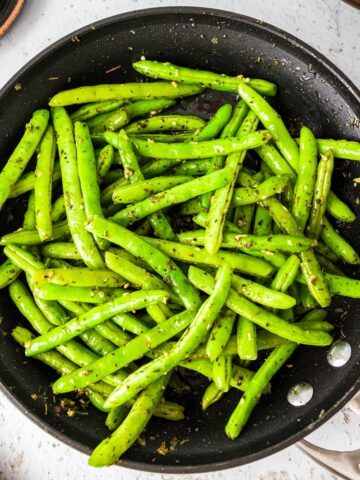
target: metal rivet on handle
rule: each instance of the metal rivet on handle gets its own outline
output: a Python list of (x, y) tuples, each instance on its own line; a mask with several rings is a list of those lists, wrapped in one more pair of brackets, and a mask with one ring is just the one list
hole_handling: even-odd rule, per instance
[(329, 350), (327, 355), (327, 359), (329, 364), (334, 367), (342, 367), (348, 362), (351, 357), (351, 346), (348, 342), (344, 341), (336, 341)]
[(313, 387), (310, 383), (306, 382), (302, 382), (296, 384), (290, 388), (287, 397), (288, 402), (292, 405), (297, 407), (302, 406), (308, 403), (312, 399), (313, 395)]

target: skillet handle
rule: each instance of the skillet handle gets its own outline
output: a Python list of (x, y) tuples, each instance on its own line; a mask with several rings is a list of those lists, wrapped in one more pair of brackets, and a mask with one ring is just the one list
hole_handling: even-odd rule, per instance
[[(341, 452), (324, 449), (314, 445), (306, 440), (302, 440), (296, 444), (299, 449), (310, 457), (317, 463), (326, 469), (347, 480), (360, 480), (360, 449), (358, 450)], [(360, 392), (358, 392), (349, 403), (348, 407), (356, 413), (360, 414)]]

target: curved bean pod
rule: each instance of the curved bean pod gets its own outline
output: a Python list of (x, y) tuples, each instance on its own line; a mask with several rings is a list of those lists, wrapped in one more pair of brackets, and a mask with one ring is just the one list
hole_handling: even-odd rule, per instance
[(8, 159), (0, 173), (0, 211), (5, 202), (9, 197), (12, 189), (22, 174), (40, 142), (43, 135), (47, 127), (49, 116), (49, 110), (36, 110), (33, 114), (29, 122), (25, 128), (25, 132), (17, 146)]
[(237, 88), (239, 84), (248, 81), (250, 85), (260, 93), (264, 95), (272, 96), (276, 95), (277, 88), (275, 84), (265, 80), (259, 79), (246, 79), (241, 75), (236, 77), (232, 77), (212, 72), (188, 68), (174, 65), (168, 62), (162, 62), (145, 60), (141, 60), (132, 64), (133, 68), (140, 73), (155, 79), (159, 78), (187, 84), (192, 83), (199, 84), (203, 87), (207, 87), (217, 90), (237, 93)]
[(175, 85), (165, 82), (154, 82), (150, 83), (135, 83), (113, 84), (106, 84), (91, 86), (85, 86), (67, 90), (58, 93), (52, 97), (49, 103), (50, 107), (62, 107), (70, 105), (111, 100), (132, 99), (146, 99), (160, 97), (176, 98), (193, 95), (201, 92), (203, 88), (197, 85)]

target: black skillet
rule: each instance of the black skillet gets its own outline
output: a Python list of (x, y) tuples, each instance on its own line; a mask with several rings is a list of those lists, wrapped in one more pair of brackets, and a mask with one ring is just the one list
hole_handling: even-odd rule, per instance
[[(233, 75), (238, 73), (272, 80), (279, 85), (279, 95), (274, 102), (296, 136), (302, 123), (314, 130), (317, 136), (360, 140), (356, 119), (360, 118), (359, 92), (351, 82), (321, 55), (290, 35), (262, 22), (236, 14), (208, 9), (183, 7), (145, 10), (115, 16), (84, 28), (52, 45), (29, 63), (11, 79), (0, 94), (0, 156), (4, 160), (17, 141), (24, 124), (34, 109), (45, 106), (49, 97), (56, 91), (85, 84), (132, 81), (140, 77), (131, 69), (131, 62), (142, 56), (187, 66), (208, 69)], [(236, 441), (229, 441), (224, 432), (224, 424), (240, 396), (234, 391), (204, 413), (200, 409), (200, 401), (206, 382), (194, 374), (187, 377), (192, 386), (192, 393), (182, 396), (181, 401), (186, 407), (187, 420), (174, 424), (153, 417), (146, 431), (144, 446), (136, 445), (124, 456), (123, 465), (131, 468), (150, 471), (177, 473), (211, 471), (241, 465), (269, 455), (299, 440), (327, 420), (359, 389), (360, 301), (335, 298), (328, 316), (337, 327), (334, 338), (346, 338), (352, 345), (352, 358), (344, 368), (334, 369), (326, 362), (326, 349), (301, 347), (274, 380), (271, 395), (264, 396), (243, 433)], [(0, 377), (3, 390), (22, 411), (39, 425), (69, 445), (87, 453), (108, 433), (104, 423), (104, 415), (90, 408), (89, 415), (70, 418), (56, 408), (48, 385), (55, 379), (51, 371), (34, 360), (25, 359), (22, 349), (18, 348), (9, 335), (1, 337), (0, 360)], [(350, 179), (360, 176), (360, 164), (338, 160), (332, 188), (360, 215), (360, 210), (356, 201), (357, 191)], [(207, 118), (226, 97), (220, 92), (205, 93), (190, 109), (188, 101), (181, 103), (180, 111), (193, 111)], [(300, 408), (290, 406), (286, 398), (289, 388), (298, 381), (309, 381), (314, 387), (314, 397), (310, 403)], [(2, 326), (3, 332), (10, 332), (12, 327), (23, 320), (11, 304), (6, 291), (0, 291), (0, 314), (4, 319)], [(0, 234), (19, 226), (18, 212), (22, 205), (10, 202), (2, 215)], [(359, 221), (351, 226), (340, 225), (342, 232), (360, 250)], [(174, 436), (187, 441), (163, 457), (156, 452), (162, 441), (168, 444)], [(34, 400), (29, 396), (39, 392), (39, 400)]]

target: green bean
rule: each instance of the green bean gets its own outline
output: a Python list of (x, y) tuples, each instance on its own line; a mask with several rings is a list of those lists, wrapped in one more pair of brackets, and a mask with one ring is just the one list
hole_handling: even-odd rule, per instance
[(176, 204), (184, 202), (189, 199), (225, 185), (230, 181), (230, 172), (227, 168), (218, 171), (176, 186), (160, 193), (154, 195), (124, 209), (112, 216), (112, 220), (123, 226), (130, 225), (143, 218), (158, 211)]
[[(301, 262), (300, 266), (306, 278), (308, 287), (315, 300), (323, 307), (325, 307), (329, 305), (331, 301), (331, 296), (323, 274), (314, 254), (313, 250), (310, 249), (299, 253)], [(295, 220), (287, 209), (276, 198), (272, 198), (264, 201), (262, 206), (266, 207), (278, 226), (286, 233), (290, 235), (300, 235), (300, 233)]]
[(230, 310), (226, 310), (223, 314), (221, 313), (217, 318), (214, 323), (209, 336), (208, 340), (206, 344), (206, 353), (210, 360), (214, 361), (219, 356), (221, 352), (225, 347), (231, 335), (236, 316), (236, 314)]
[(52, 115), (54, 126), (57, 136), (57, 141), (59, 153), (66, 213), (72, 238), (83, 259), (84, 263), (89, 267), (94, 268), (101, 268), (104, 264), (91, 235), (83, 227), (86, 219), (77, 166), (76, 148), (74, 139), (72, 123), (65, 109), (61, 107), (57, 107), (52, 110)]
[[(24, 193), (25, 193), (34, 189), (35, 179), (35, 171), (31, 171), (22, 175), (12, 188), (9, 198), (14, 198), (19, 196)], [(60, 166), (59, 162), (55, 162), (53, 170), (52, 180), (55, 182), (61, 178), (61, 173)]]
[[(104, 130), (108, 129), (111, 130), (118, 130), (128, 124), (133, 118), (145, 115), (145, 114), (149, 113), (152, 115), (175, 104), (175, 100), (169, 99), (163, 98), (165, 99), (159, 98), (161, 99), (146, 100), (142, 100), (129, 104), (121, 109), (114, 112), (105, 119), (103, 123)], [(128, 127), (131, 128), (131, 125)]]
[(255, 209), (254, 203), (249, 205), (239, 206), (235, 208), (234, 216), (233, 221), (235, 225), (239, 228), (241, 234), (248, 234), (251, 230), (251, 226)]
[[(175, 421), (183, 420), (185, 418), (184, 411), (184, 407), (174, 402), (167, 401), (161, 398), (154, 412), (155, 416), (166, 419), (166, 420)], [(171, 387), (172, 387), (173, 380), (175, 375), (173, 374), (169, 382)]]
[(151, 305), (147, 306), (146, 311), (153, 321), (157, 324), (162, 323), (168, 319), (169, 318), (162, 310), (158, 305)]
[(123, 257), (111, 252), (105, 252), (105, 262), (107, 267), (111, 270), (127, 280), (132, 284), (137, 286), (145, 290), (150, 290), (155, 289), (168, 291), (170, 299), (175, 302), (179, 302), (179, 300), (170, 289), (166, 282), (144, 269), (134, 264), (130, 261)]
[(271, 284), (271, 288), (282, 292), (286, 292), (291, 285), (292, 285), (296, 278), (300, 264), (299, 258), (295, 255), (291, 255), (286, 261), (283, 266), (279, 269), (277, 273), (273, 279)]
[[(78, 173), (86, 218), (96, 215), (103, 215), (100, 200), (100, 190), (98, 182), (98, 176), (94, 150), (92, 144), (89, 130), (87, 124), (83, 122), (75, 122), (74, 128)], [(108, 243), (102, 239), (100, 239), (95, 236), (94, 238), (98, 246), (103, 250), (107, 248)]]
[(312, 310), (303, 316), (300, 323), (304, 324), (304, 322), (309, 322), (309, 324), (312, 322), (323, 321), (327, 318), (328, 314), (327, 310), (317, 308)]
[(164, 375), (192, 353), (204, 338), (215, 320), (224, 304), (229, 291), (232, 273), (232, 270), (229, 264), (225, 264), (218, 269), (215, 279), (214, 290), (201, 306), (191, 324), (173, 348), (168, 353), (157, 358), (148, 363), (129, 375), (122, 385), (115, 389), (107, 399), (106, 406), (111, 407), (122, 404), (132, 398), (140, 391), (161, 375)]
[(298, 225), (300, 231), (303, 232), (305, 228), (310, 212), (311, 204), (315, 187), (317, 163), (317, 149), (316, 140), (311, 130), (306, 127), (302, 127), (300, 134), (300, 150), (298, 166), (298, 175), (296, 183), (291, 211)]
[[(96, 353), (102, 356), (106, 355), (111, 352), (115, 350), (115, 345), (100, 334), (99, 325), (95, 329), (91, 329), (86, 331), (79, 335), (80, 337), (87, 346)], [(83, 304), (76, 302), (59, 300), (59, 304), (69, 312), (73, 315), (81, 315), (87, 311)]]
[[(225, 231), (223, 237), (222, 248), (238, 249), (249, 252), (256, 251), (261, 251), (276, 252), (280, 250), (285, 252), (296, 253), (300, 251), (304, 251), (315, 245), (314, 240), (303, 237), (279, 234), (265, 236), (246, 234), (241, 234)], [(205, 232), (201, 230), (185, 232), (178, 235), (178, 239), (181, 243), (195, 245), (204, 245), (205, 241)]]
[(106, 176), (109, 172), (112, 165), (114, 161), (114, 150), (111, 145), (107, 145), (102, 148), (98, 155), (96, 155), (96, 169), (97, 173), (98, 181), (101, 184)]
[(195, 160), (182, 163), (176, 166), (169, 171), (173, 175), (179, 175), (198, 176), (203, 175), (209, 172), (211, 161), (207, 159), (202, 159), (198, 160)]
[(134, 255), (128, 251), (122, 248), (110, 246), (108, 250), (106, 251), (112, 253), (119, 257), (126, 260), (132, 264), (133, 265), (137, 266), (146, 270), (150, 267), (149, 266), (144, 260), (139, 257)]
[(337, 256), (341, 258), (344, 262), (352, 264), (359, 264), (360, 260), (358, 254), (348, 242), (340, 235), (337, 232), (332, 226), (328, 220), (324, 216), (320, 235), (323, 241)]
[(125, 330), (137, 336), (148, 331), (150, 327), (143, 321), (129, 314), (119, 314), (113, 317), (112, 320), (115, 324), (119, 326)]
[(115, 430), (123, 421), (125, 419), (129, 412), (129, 408), (125, 405), (121, 405), (121, 406), (114, 408), (109, 411), (105, 421), (105, 425), (111, 430)]
[(354, 222), (356, 220), (356, 216), (354, 212), (341, 200), (331, 191), (328, 193), (327, 206), (326, 204), (327, 212), (335, 218), (343, 222), (350, 223)]
[[(243, 316), (262, 328), (286, 339), (298, 343), (323, 346), (331, 344), (332, 338), (327, 333), (315, 330), (303, 330), (295, 324), (289, 324), (272, 313), (264, 310), (245, 298), (240, 296), (232, 288), (225, 304), (238, 314)], [(214, 281), (212, 276), (195, 267), (191, 266), (188, 273), (190, 281), (198, 288), (208, 293), (213, 290)]]
[[(257, 336), (257, 350), (260, 351), (273, 349), (277, 346), (288, 342), (289, 341), (266, 330), (260, 330)], [(305, 318), (304, 322), (300, 321), (296, 323), (297, 326), (302, 328), (305, 330), (320, 330), (328, 332), (334, 329), (333, 325), (332, 325), (327, 322), (322, 321), (321, 318), (313, 320), (306, 320), (307, 315), (312, 312), (308, 312), (303, 318)], [(227, 344), (220, 354), (221, 356), (226, 355), (238, 355), (237, 340), (236, 335), (232, 335)], [(194, 353), (190, 355), (188, 363), (190, 363), (196, 360), (200, 360), (202, 361), (207, 358), (206, 350), (204, 344), (203, 346), (198, 347)], [(152, 352), (154, 357), (169, 350), (174, 342), (168, 342)], [(182, 362), (181, 366), (185, 366), (186, 362)], [(207, 377), (211, 378), (211, 374), (206, 376), (209, 376)], [(236, 367), (233, 364), (233, 369)]]
[(237, 331), (236, 333), (238, 354), (240, 359), (246, 361), (256, 360), (258, 355), (257, 348), (257, 336), (256, 325), (248, 319), (239, 315), (237, 323)]
[[(150, 143), (145, 140), (132, 138), (133, 145), (137, 154), (144, 157), (157, 158), (165, 158), (171, 160), (198, 159), (205, 158), (216, 155), (228, 155), (232, 153), (257, 147), (268, 142), (271, 137), (267, 130), (261, 130), (256, 132), (252, 132), (240, 138), (235, 137), (201, 142), (189, 142), (168, 144), (159, 142)], [(114, 132), (106, 131), (104, 135), (105, 140), (116, 148), (118, 147), (118, 141), (117, 136)]]
[(259, 147), (255, 149), (256, 152), (262, 160), (272, 172), (276, 175), (288, 175), (293, 183), (296, 179), (296, 174), (293, 170), (288, 163), (274, 145), (269, 143)]
[(155, 194), (171, 188), (177, 185), (185, 183), (193, 179), (189, 176), (171, 176), (163, 176), (141, 181), (137, 183), (129, 185), (121, 186), (114, 190), (112, 197), (113, 202), (126, 204), (139, 202)]
[(218, 267), (227, 262), (231, 264), (235, 270), (251, 275), (262, 277), (267, 277), (273, 273), (274, 269), (266, 261), (243, 254), (232, 252), (226, 252), (221, 250), (214, 255), (208, 254), (205, 249), (189, 245), (186, 245), (148, 237), (143, 238), (149, 244), (157, 248), (170, 257), (188, 263), (197, 263), (214, 267)]
[(133, 337), (125, 332), (115, 324), (111, 321), (105, 321), (96, 326), (96, 331), (100, 333), (103, 337), (113, 343), (116, 347), (121, 347), (127, 344), (127, 342)]
[(316, 247), (316, 253), (319, 254), (323, 255), (326, 259), (330, 260), (333, 262), (337, 262), (340, 260), (339, 257), (320, 240), (318, 240), (318, 244)]
[(65, 207), (65, 203), (64, 196), (62, 195), (59, 197), (53, 202), (51, 212), (51, 218), (52, 222), (57, 222), (61, 220), (66, 214)]
[[(330, 290), (333, 295), (338, 295), (353, 298), (360, 298), (360, 280), (353, 279), (348, 277), (325, 273), (324, 275), (329, 286)], [(298, 276), (297, 280), (305, 284), (305, 280), (303, 276)]]
[(179, 297), (184, 304), (186, 308), (194, 308), (198, 307), (200, 300), (196, 291), (188, 282), (184, 274), (174, 262), (165, 254), (152, 246), (135, 234), (124, 228), (111, 222), (95, 216), (88, 224), (86, 228), (120, 246), (144, 261), (163, 278)]
[(329, 153), (322, 156), (318, 164), (316, 181), (315, 186), (312, 206), (307, 227), (307, 235), (313, 238), (318, 238), (320, 234), (325, 213), (328, 194), (330, 190), (331, 178), (334, 166), (334, 156), (330, 150)]
[(151, 303), (157, 303), (163, 301), (168, 298), (166, 292), (154, 290), (150, 290), (145, 292), (134, 292), (115, 299), (104, 304), (100, 305), (69, 321), (66, 325), (57, 327), (46, 334), (39, 337), (34, 340), (26, 351), (26, 355), (31, 356), (41, 353), (61, 344), (66, 342), (88, 329), (94, 327), (104, 321), (116, 314), (133, 310), (140, 309)]
[(240, 294), (256, 303), (273, 308), (286, 309), (293, 307), (297, 301), (290, 296), (284, 293), (264, 286), (238, 276), (239, 275), (234, 275), (232, 281), (232, 288)]
[[(144, 178), (143, 174), (140, 168), (135, 154), (133, 150), (132, 145), (125, 131), (121, 130), (118, 135), (119, 151), (124, 169), (125, 177), (129, 180), (130, 184), (136, 184), (142, 181)], [(175, 234), (172, 229), (171, 225), (162, 211), (157, 215), (151, 215), (149, 219), (151, 225), (154, 230), (155, 234), (161, 238), (163, 238), (171, 240), (175, 238)], [(121, 214), (117, 213), (114, 217)]]
[[(61, 374), (67, 374), (76, 369), (76, 365), (56, 351), (50, 351), (38, 355), (34, 357), (52, 368)], [(24, 347), (34, 338), (33, 334), (25, 328), (18, 326), (14, 328), (11, 334), (15, 341), (19, 344)], [(87, 394), (91, 392), (96, 392), (100, 393), (104, 395), (108, 395), (111, 390), (110, 386), (100, 382), (98, 384), (92, 386), (86, 390)]]
[(158, 142), (166, 143), (170, 143), (185, 142), (191, 140), (192, 136), (192, 132), (178, 133), (164, 133), (142, 134), (137, 134), (133, 135), (129, 131), (129, 137), (134, 137), (143, 140)]
[(50, 258), (55, 258), (73, 260), (81, 260), (82, 258), (74, 244), (70, 242), (51, 242), (41, 247), (40, 252), (42, 256)]
[(35, 195), (34, 191), (32, 191), (29, 196), (28, 201), (27, 208), (24, 215), (23, 222), (23, 229), (28, 231), (37, 229), (36, 228), (36, 220), (35, 199)]
[[(205, 228), (207, 226), (208, 222), (208, 213), (204, 212), (200, 212), (192, 218), (193, 222), (200, 226)], [(240, 233), (240, 229), (237, 227), (231, 222), (225, 219), (224, 228), (227, 232), (238, 233)], [(187, 238), (186, 234), (184, 238)]]
[[(231, 179), (228, 184), (216, 190), (210, 204), (208, 220), (208, 224), (206, 228), (204, 245), (206, 250), (209, 254), (214, 254), (219, 250), (222, 240), (224, 224), (227, 213), (230, 207), (236, 180), (238, 173), (241, 168), (246, 155), (246, 149), (241, 152), (232, 154), (228, 156), (225, 162), (225, 167), (229, 169)], [(250, 111), (245, 118), (237, 134), (240, 137), (251, 134), (257, 127), (258, 121), (255, 115)]]
[(52, 237), (51, 205), (52, 187), (52, 174), (56, 151), (56, 142), (53, 127), (49, 125), (40, 143), (35, 172), (34, 194), (35, 194), (36, 228), (39, 233), (40, 239), (44, 241)]
[(75, 111), (70, 115), (71, 120), (75, 123), (77, 121), (85, 121), (95, 117), (101, 114), (111, 112), (116, 109), (124, 105), (124, 100), (108, 100), (110, 101), (96, 102), (92, 102), (88, 104), (84, 105)]
[(330, 260), (319, 253), (315, 252), (317, 260), (321, 268), (324, 272), (330, 273), (338, 275), (345, 275), (342, 269), (340, 268), (334, 263)]
[(93, 451), (89, 459), (89, 465), (99, 467), (114, 464), (124, 452), (129, 449), (131, 445), (135, 442), (145, 428), (162, 396), (170, 377), (171, 376), (167, 375), (157, 379), (142, 392), (135, 402), (128, 415), (119, 427), (113, 432), (111, 436), (102, 441)]
[(183, 159), (162, 159), (158, 160), (151, 160), (149, 164), (144, 165), (143, 172), (145, 178), (150, 178), (161, 175), (166, 172), (170, 170), (171, 168), (183, 163), (185, 163)]
[[(244, 101), (240, 100), (235, 106), (233, 110), (232, 115), (229, 121), (221, 133), (220, 138), (226, 138), (231, 137), (236, 135), (248, 112), (248, 108)], [(209, 167), (206, 173), (211, 173), (223, 167), (224, 161), (224, 156), (216, 156), (211, 159)], [(202, 195), (200, 201), (201, 206), (207, 210), (209, 210), (211, 197), (211, 192)]]
[(149, 117), (145, 119), (134, 122), (125, 128), (126, 134), (151, 133), (165, 131), (195, 131), (201, 129), (205, 126), (205, 121), (200, 118), (195, 116), (174, 114), (170, 114), (166, 115), (160, 115)]
[(97, 392), (92, 392), (91, 390), (87, 392), (86, 393), (91, 404), (100, 411), (104, 413), (108, 413), (110, 411), (104, 406), (105, 402), (105, 396)]
[(221, 399), (225, 392), (217, 387), (215, 383), (211, 382), (206, 389), (203, 395), (202, 400), (202, 409), (205, 411), (207, 408)]
[(8, 285), (12, 283), (18, 277), (21, 272), (21, 270), (12, 263), (10, 259), (6, 259), (4, 263), (1, 264), (0, 269), (0, 289), (4, 288)]
[(271, 379), (288, 359), (297, 347), (297, 345), (293, 343), (288, 343), (277, 347), (269, 356), (255, 374), (237, 406), (230, 417), (225, 428), (225, 432), (229, 438), (234, 439), (239, 435), (247, 422), (260, 397), (269, 383)]
[(321, 307), (326, 307), (330, 305), (331, 301), (331, 297), (326, 279), (323, 274), (319, 264), (316, 258), (313, 250), (308, 250), (308, 251), (300, 253), (301, 269), (306, 279), (306, 282), (310, 292), (313, 297)]
[(85, 86), (67, 90), (58, 93), (52, 97), (49, 103), (50, 107), (58, 107), (85, 103), (105, 101), (109, 100), (132, 99), (146, 99), (159, 97), (176, 98), (194, 95), (202, 91), (202, 87), (195, 85), (180, 85), (164, 82), (153, 82), (151, 83), (135, 83), (113, 84), (107, 84), (91, 86)]
[(253, 233), (257, 236), (268, 235), (272, 232), (272, 218), (270, 214), (264, 208), (259, 205), (257, 205), (255, 213), (253, 229)]
[(153, 100), (141, 100), (138, 102), (123, 105), (112, 112), (102, 114), (87, 122), (92, 134), (95, 134), (103, 132), (108, 129), (113, 131), (121, 128), (130, 123), (132, 117), (142, 115), (151, 112), (154, 108), (153, 103), (160, 107), (164, 105), (164, 108), (173, 105), (176, 101), (169, 99), (158, 99)]
[(311, 294), (307, 286), (305, 285), (298, 285), (300, 300), (302, 307), (301, 306), (297, 306), (298, 310), (301, 312), (310, 310), (315, 308), (319, 305), (318, 304), (314, 299)]
[[(50, 351), (42, 354), (37, 355), (35, 358), (41, 361), (49, 366), (58, 372), (64, 375), (70, 373), (76, 369), (76, 365), (56, 351)], [(24, 347), (28, 344), (34, 339), (34, 335), (27, 329), (23, 327), (17, 326), (12, 332), (12, 336), (17, 343)]]
[(14, 186), (22, 174), (40, 142), (48, 124), (49, 116), (48, 110), (36, 110), (33, 114), (31, 119), (25, 128), (25, 132), (17, 146), (8, 159), (0, 173), (0, 210), (5, 202), (9, 197)]
[(232, 356), (223, 356), (218, 358), (214, 361), (213, 368), (213, 380), (216, 386), (221, 390), (225, 392), (229, 391), (232, 374)]
[(264, 127), (267, 128), (281, 153), (290, 166), (294, 171), (298, 171), (298, 164), (299, 150), (297, 144), (292, 138), (280, 116), (270, 104), (258, 93), (248, 85), (243, 82), (238, 85), (238, 92), (241, 98), (243, 99), (259, 118)]
[(320, 153), (325, 155), (330, 151), (332, 151), (335, 158), (350, 160), (360, 161), (360, 142), (345, 140), (319, 139), (317, 139), (317, 143), (318, 147)]
[[(254, 375), (254, 372), (243, 367), (238, 366), (234, 364), (232, 366), (232, 372), (230, 382), (230, 386), (242, 391), (246, 391), (247, 388), (250, 381)], [(213, 363), (206, 359), (196, 359), (192, 360), (188, 360), (181, 362), (181, 366), (188, 369), (195, 371), (205, 376), (210, 379), (214, 378), (213, 377)]]
[[(193, 215), (197, 215), (199, 213), (205, 213), (206, 209), (202, 206), (201, 201), (201, 197), (202, 199), (205, 194), (202, 195), (191, 199), (182, 204), (179, 209), (179, 214), (183, 216)], [(210, 198), (212, 193), (212, 192), (207, 192), (210, 193)]]
[[(0, 242), (1, 245), (5, 245), (13, 243), (23, 245), (38, 245), (42, 243), (39, 234), (36, 230), (26, 230), (22, 228), (1, 237)], [(56, 240), (63, 237), (68, 235), (70, 233), (68, 223), (67, 221), (63, 221), (53, 225), (52, 232), (52, 236), (49, 240)]]
[[(43, 264), (33, 256), (31, 252), (25, 250), (15, 245), (8, 245), (4, 250), (5, 254), (18, 269), (24, 270), (27, 274), (31, 274), (34, 269), (43, 268)], [(36, 295), (34, 292), (33, 286), (29, 280), (29, 275), (28, 278), (28, 282), (34, 296), (35, 302), (44, 315), (52, 324), (57, 325), (63, 324), (67, 321), (68, 317), (66, 313), (58, 303), (54, 301), (45, 301)]]
[(124, 294), (124, 289), (110, 288), (88, 287), (66, 286), (49, 283), (38, 284), (34, 289), (34, 294), (44, 300), (66, 300), (97, 304), (101, 304)]
[(262, 95), (275, 96), (277, 89), (275, 84), (265, 80), (259, 79), (245, 79), (241, 74), (236, 77), (232, 77), (207, 71), (188, 68), (174, 65), (167, 62), (166, 63), (146, 60), (141, 60), (132, 64), (133, 68), (140, 73), (155, 79), (159, 78), (186, 84), (198, 84), (203, 87), (207, 87), (217, 90), (238, 93), (238, 85), (247, 82)]
[(151, 225), (150, 222), (149, 218), (147, 218), (133, 231), (138, 235), (143, 235), (147, 236), (152, 234), (153, 230)]
[(124, 177), (124, 173), (122, 173), (122, 176), (106, 187), (101, 193), (101, 204), (103, 205), (107, 205), (111, 203), (112, 203), (112, 197), (113, 193), (117, 188), (121, 186), (125, 186), (129, 184), (129, 180)]
[(217, 136), (229, 121), (232, 113), (232, 104), (225, 104), (220, 107), (201, 130), (198, 134), (197, 132), (192, 138), (192, 141), (205, 141), (213, 139), (217, 137)]
[[(26, 318), (37, 333), (44, 334), (54, 329), (54, 327), (44, 316), (36, 305), (27, 289), (21, 281), (17, 280), (9, 286), (9, 293), (11, 298), (22, 315)], [(99, 357), (79, 343), (73, 340), (63, 345), (58, 345), (57, 350), (63, 355), (77, 365), (84, 366), (94, 361)]]
[(78, 370), (72, 374), (64, 376), (57, 380), (53, 385), (53, 389), (54, 393), (64, 393), (69, 391), (81, 389), (119, 370), (133, 361), (140, 358), (145, 354), (181, 332), (192, 322), (196, 312), (192, 310), (188, 310), (176, 315), (131, 340), (124, 346), (119, 348), (105, 356), (101, 357), (92, 364)]
[(269, 178), (262, 183), (256, 188), (246, 187), (241, 187), (234, 190), (233, 196), (230, 204), (230, 208), (234, 208), (240, 206), (247, 205), (258, 202), (264, 200), (284, 191), (284, 189), (288, 183), (290, 177), (283, 175), (279, 176), (273, 176)]
[[(292, 169), (277, 150), (270, 144), (266, 144), (256, 149), (257, 152), (262, 159), (271, 169), (273, 173), (282, 175), (286, 174), (289, 175), (294, 182), (296, 178)], [(342, 221), (349, 222), (353, 222), (356, 218), (355, 214), (332, 192), (330, 191), (328, 196), (327, 209), (330, 214)]]
[(34, 285), (37, 285), (50, 282), (50, 283), (64, 286), (83, 287), (106, 287), (115, 288), (123, 286), (125, 282), (124, 278), (117, 274), (107, 269), (99, 270), (94, 270), (78, 267), (73, 267), (71, 268), (54, 268), (35, 270), (32, 273), (32, 281)]

